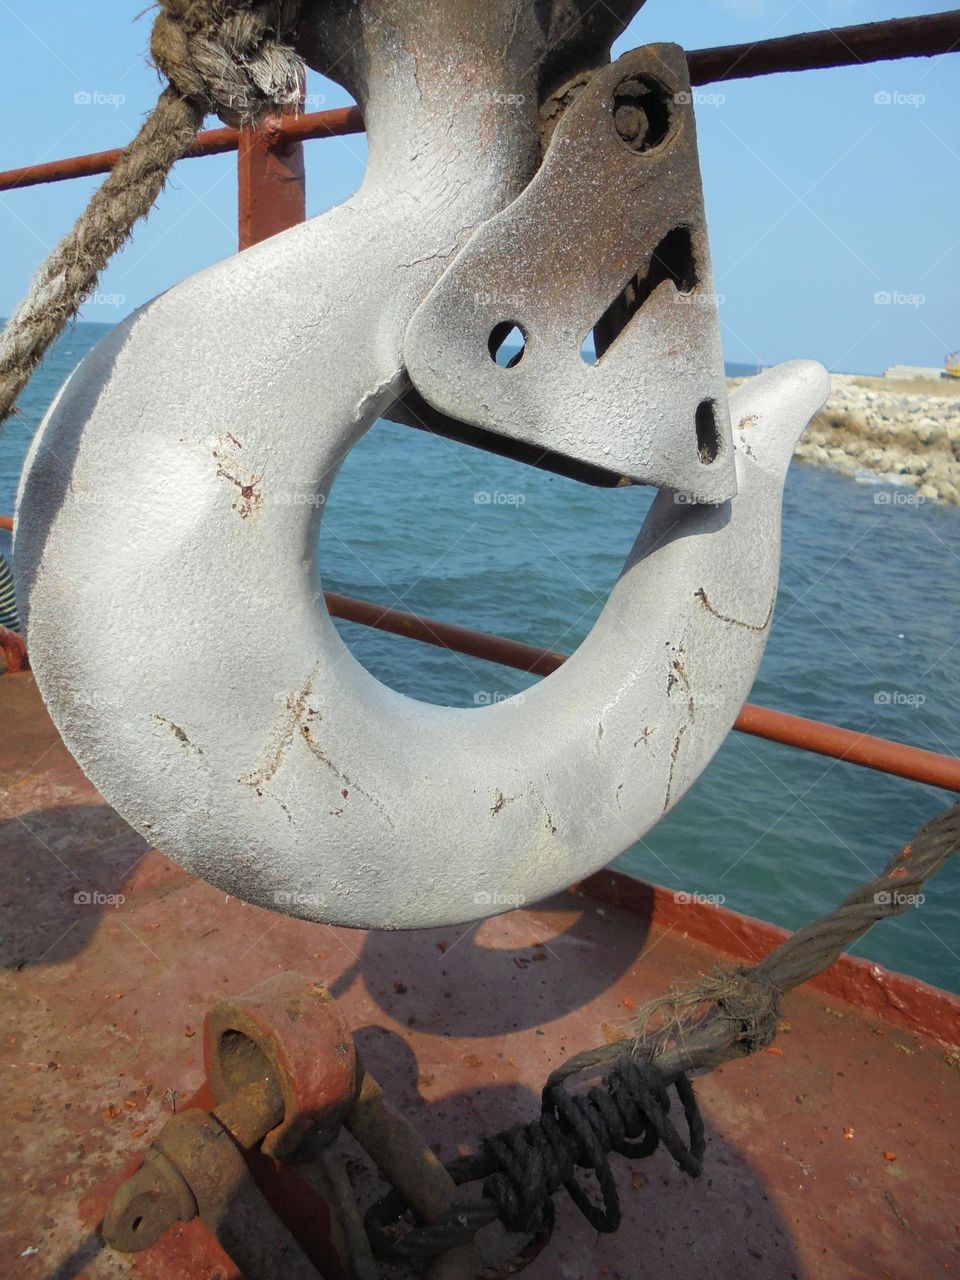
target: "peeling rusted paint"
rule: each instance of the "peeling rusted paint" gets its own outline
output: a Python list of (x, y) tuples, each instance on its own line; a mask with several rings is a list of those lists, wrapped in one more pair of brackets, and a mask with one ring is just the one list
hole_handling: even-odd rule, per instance
[(221, 440), (221, 446), (212, 450), (214, 458), (218, 461), (216, 476), (224, 478), (237, 487), (240, 495), (238, 500), (231, 505), (237, 511), (242, 519), (246, 519), (258, 513), (263, 505), (263, 495), (259, 488), (263, 476), (242, 472), (238, 459), (230, 452), (225, 451), (222, 446), (224, 441), (229, 441), (237, 448), (243, 448), (231, 433), (227, 433)]
[(710, 602), (704, 589), (700, 587), (694, 593), (694, 598), (713, 616), (722, 621), (756, 633), (761, 633), (766, 630), (772, 617), (775, 605), (775, 594), (771, 599), (766, 617), (762, 623), (757, 625), (723, 614), (716, 610)]
[(651, 751), (649, 740), (652, 735), (656, 733), (657, 729), (655, 726), (646, 726), (633, 743), (633, 747), (636, 748), (642, 743)]
[(670, 807), (671, 797), (675, 768), (683, 736), (689, 726), (686, 722), (679, 727), (671, 749), (670, 765), (663, 807), (665, 811)]
[[(335, 773), (342, 783), (346, 784), (341, 790), (340, 794), (346, 800), (349, 795), (349, 788), (353, 788), (380, 811), (391, 830), (395, 830), (395, 823), (388, 810), (380, 799), (349, 776), (332, 760), (312, 737), (308, 725), (300, 725), (301, 735), (311, 753), (328, 768)], [(334, 816), (340, 816), (344, 811), (342, 807)]]
[(556, 835), (559, 829), (555, 823), (542, 797), (536, 789), (531, 786), (529, 790), (543, 810), (546, 820), (547, 830), (552, 835)]
[(178, 741), (187, 748), (199, 755), (203, 757), (204, 753), (200, 747), (193, 743), (183, 729), (172, 721), (165, 717), (155, 713), (154, 718), (160, 723), (166, 725), (171, 730)]
[(498, 815), (507, 805), (516, 801), (519, 797), (515, 795), (506, 796), (502, 790), (498, 789), (495, 794), (494, 803), (491, 808), (491, 814), (494, 816)]
[(265, 750), (261, 761), (250, 771), (239, 778), (240, 782), (257, 790), (274, 777), (281, 764), (298, 728), (302, 731), (304, 716), (311, 715), (321, 719), (319, 712), (311, 712), (308, 706), (308, 699), (313, 690), (317, 672), (315, 667), (306, 679), (299, 692), (289, 697), (284, 710), (278, 719), (271, 734), (273, 741)]

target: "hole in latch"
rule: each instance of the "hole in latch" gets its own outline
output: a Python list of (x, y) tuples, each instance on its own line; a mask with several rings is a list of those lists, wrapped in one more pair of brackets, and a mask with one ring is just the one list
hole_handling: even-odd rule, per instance
[(220, 1068), (223, 1079), (231, 1092), (239, 1090), (245, 1086), (267, 1078), (272, 1075), (272, 1068), (266, 1056), (255, 1042), (238, 1030), (230, 1029), (223, 1032), (217, 1046)]
[(715, 461), (720, 451), (720, 443), (716, 417), (716, 407), (714, 401), (708, 399), (701, 402), (698, 406), (695, 413), (695, 426), (699, 458), (703, 464), (708, 465)]
[(614, 123), (619, 136), (633, 151), (646, 152), (660, 146), (669, 132), (672, 121), (671, 104), (666, 88), (651, 77), (638, 75), (626, 78), (615, 88), (613, 101)]
[(525, 352), (526, 332), (519, 324), (513, 321), (503, 321), (494, 326), (488, 338), (488, 349), (492, 360), (502, 368), (512, 368), (519, 364)]
[(637, 313), (657, 287), (665, 281), (670, 280), (680, 295), (688, 294), (697, 286), (698, 278), (691, 231), (688, 227), (681, 226), (673, 229), (663, 237), (652, 253), (649, 266), (645, 274), (632, 277), (603, 314), (581, 346), (581, 357), (588, 364), (595, 363), (621, 334), (633, 316)]

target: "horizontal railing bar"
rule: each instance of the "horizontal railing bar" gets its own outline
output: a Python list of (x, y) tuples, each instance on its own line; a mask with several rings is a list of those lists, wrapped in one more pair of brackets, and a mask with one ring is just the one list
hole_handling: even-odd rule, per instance
[[(912, 57), (931, 56), (956, 51), (960, 41), (960, 9), (911, 18), (877, 22), (689, 52), (687, 58), (692, 84), (699, 85), (785, 72), (831, 68)], [(114, 149), (0, 172), (0, 191), (110, 172), (123, 150)], [(364, 126), (359, 108), (350, 107), (270, 120), (267, 127), (276, 137), (294, 141), (362, 133)], [(195, 143), (186, 154), (187, 159), (237, 150), (239, 132), (229, 127), (200, 132)]]
[[(109, 172), (124, 150), (119, 148), (0, 172), (0, 190), (26, 187)], [(357, 107), (351, 107), (270, 119), (265, 131), (290, 142), (360, 133), (364, 131), (363, 116)], [(224, 127), (199, 133), (195, 142), (185, 154), (185, 158), (195, 158), (237, 151), (240, 130)]]
[(549, 675), (563, 664), (568, 655), (559, 652), (544, 650), (528, 644), (454, 624), (444, 623), (356, 598), (327, 592), (325, 598), (329, 611), (333, 616), (481, 659), (495, 662), (541, 676)]
[[(747, 703), (733, 724), (736, 730), (800, 749), (960, 793), (960, 760), (821, 722)], [(326, 605), (332, 616), (539, 676), (550, 675), (566, 661), (568, 655), (455, 624), (447, 623), (337, 593), (325, 592)], [(13, 529), (12, 518), (0, 514), (0, 528)]]
[(832, 68), (913, 57), (925, 57), (954, 52), (960, 44), (960, 9), (916, 17), (870, 23), (764, 40), (753, 43), (692, 51), (687, 56), (692, 84), (698, 85), (778, 73)]
[[(960, 759), (748, 703), (742, 708), (733, 727), (738, 731), (782, 743), (792, 747), (960, 793)], [(343, 595), (325, 593), (326, 604), (332, 616), (542, 676), (550, 674), (561, 666), (568, 656), (484, 632), (423, 617)]]
[(733, 727), (739, 731), (796, 748), (960, 793), (960, 759), (806, 718), (746, 702)]

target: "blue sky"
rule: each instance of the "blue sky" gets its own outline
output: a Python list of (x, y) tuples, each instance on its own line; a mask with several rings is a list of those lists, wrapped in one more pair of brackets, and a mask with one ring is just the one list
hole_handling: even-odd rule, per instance
[[(743, 81), (705, 88), (697, 112), (703, 175), (726, 359), (767, 364), (797, 356), (813, 356), (835, 370), (878, 372), (891, 363), (941, 364), (947, 351), (960, 347), (960, 138), (955, 131), (960, 59), (958, 55)], [(158, 94), (159, 81), (144, 59), (151, 17), (144, 0), (52, 0), (30, 7), (0, 0), (0, 45), (6, 54), (0, 88), (0, 111), (8, 124), (0, 152), (0, 169), (122, 145), (130, 138)], [(86, 305), (83, 318), (111, 323), (188, 274), (233, 252), (236, 245), (236, 182), (233, 156), (181, 162), (153, 214), (104, 276), (97, 300)], [(649, 0), (614, 52), (648, 41), (671, 40), (691, 49), (926, 12), (927, 5), (910, 0), (870, 3), (860, 0), (712, 0), (706, 5)], [(10, 314), (42, 256), (70, 226), (96, 184), (90, 179), (0, 194), (0, 315)], [(360, 181), (365, 157), (363, 137), (307, 143), (308, 211), (312, 217), (347, 197)], [(349, 101), (339, 88), (311, 76), (311, 109)]]

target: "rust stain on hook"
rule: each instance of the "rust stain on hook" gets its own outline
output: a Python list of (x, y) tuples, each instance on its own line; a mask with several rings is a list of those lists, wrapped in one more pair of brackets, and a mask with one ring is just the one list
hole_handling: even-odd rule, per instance
[(710, 602), (704, 589), (699, 587), (694, 593), (694, 598), (713, 616), (720, 620), (730, 624), (756, 633), (760, 633), (766, 630), (772, 617), (775, 605), (775, 597), (771, 599), (767, 614), (763, 622), (758, 625), (747, 622), (719, 612)]

